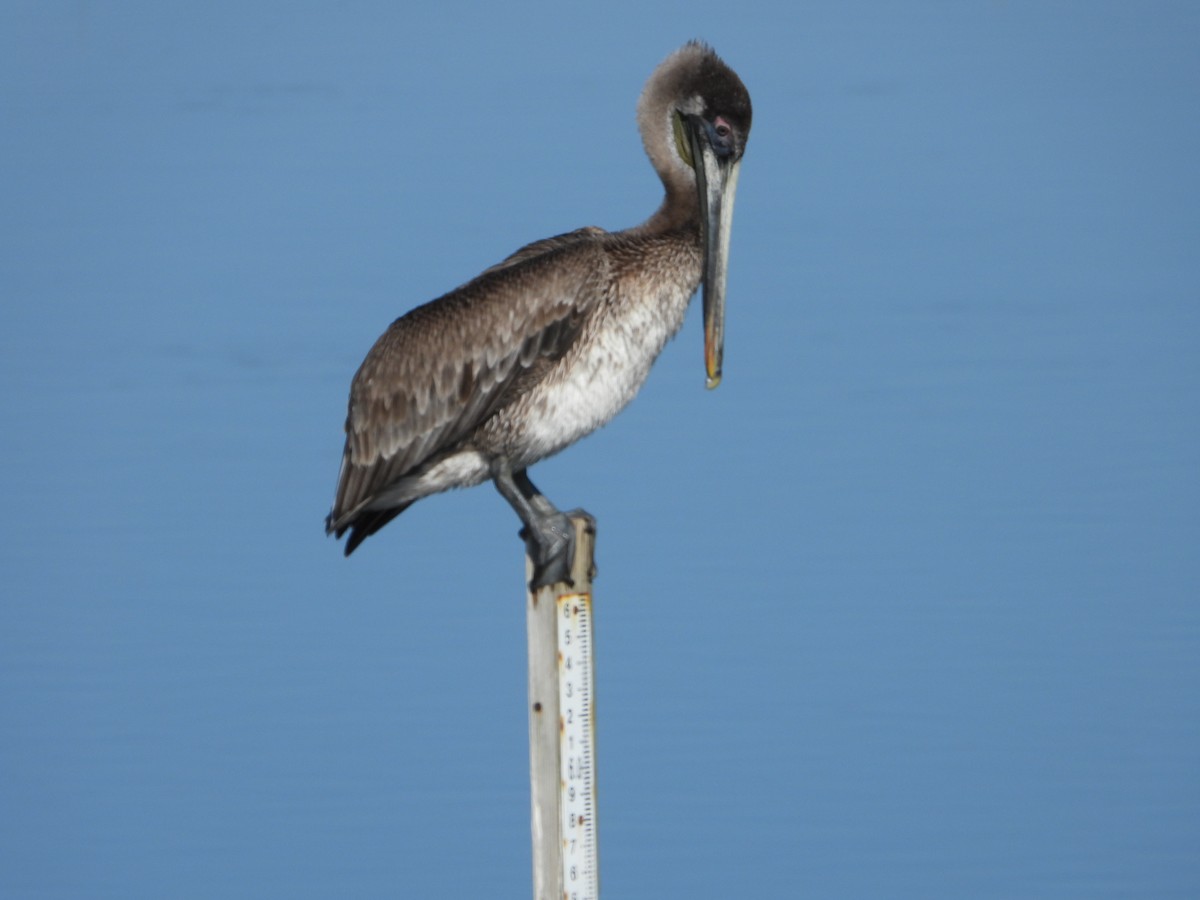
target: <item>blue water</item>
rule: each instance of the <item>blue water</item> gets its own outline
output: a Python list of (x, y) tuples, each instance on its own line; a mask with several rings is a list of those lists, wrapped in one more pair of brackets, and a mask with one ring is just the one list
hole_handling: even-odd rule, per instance
[(732, 4), (397, 8), (389, 5), (94, 4), (6, 3), (0, 10), (0, 493), (0, 898), (530, 896), (522, 550), (513, 513), (488, 486), (419, 503), (347, 561), (321, 531), (336, 477), (348, 380), (375, 336), (399, 313), (458, 284), (528, 240), (590, 223), (616, 229), (642, 220), (660, 197), (634, 128), (633, 103), (653, 65), (689, 37), (704, 35), (743, 76), (756, 106), (734, 225), (725, 384), (705, 392), (697, 321), (666, 351), (641, 398), (609, 428), (534, 471), (538, 484), (563, 507), (584, 505), (599, 518), (597, 625), (601, 860), (606, 897), (1192, 897), (1200, 895), (1200, 94), (1200, 12), (1193, 4)]

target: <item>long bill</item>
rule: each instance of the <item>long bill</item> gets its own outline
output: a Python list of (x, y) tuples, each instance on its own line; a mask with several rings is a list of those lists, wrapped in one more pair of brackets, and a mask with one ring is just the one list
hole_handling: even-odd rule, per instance
[(705, 340), (706, 386), (711, 390), (721, 382), (723, 358), (726, 281), (733, 210), (741, 160), (734, 161), (728, 156), (722, 157), (712, 146), (704, 124), (695, 121), (691, 130), (692, 156), (699, 196), (704, 257), (702, 298)]

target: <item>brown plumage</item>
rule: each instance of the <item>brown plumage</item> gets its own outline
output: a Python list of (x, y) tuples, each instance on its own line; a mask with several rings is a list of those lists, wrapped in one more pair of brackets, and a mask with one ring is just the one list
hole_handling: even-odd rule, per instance
[[(343, 458), (335, 500), (325, 528), (340, 537), (349, 529), (346, 554), (423, 495), (493, 479), (528, 527), (531, 551), (543, 571), (536, 579), (561, 574), (560, 558), (571, 540), (562, 533), (565, 518), (534, 488), (523, 470), (604, 424), (633, 397), (665, 343), (680, 328), (687, 303), (703, 277), (708, 291), (723, 299), (725, 254), (730, 206), (750, 121), (749, 97), (737, 76), (707, 47), (693, 42), (668, 58), (650, 78), (639, 105), (639, 122), (648, 154), (667, 192), (660, 209), (643, 225), (616, 234), (590, 227), (528, 244), (461, 287), (398, 318), (374, 345), (352, 381)], [(718, 379), (720, 319), (714, 327)]]

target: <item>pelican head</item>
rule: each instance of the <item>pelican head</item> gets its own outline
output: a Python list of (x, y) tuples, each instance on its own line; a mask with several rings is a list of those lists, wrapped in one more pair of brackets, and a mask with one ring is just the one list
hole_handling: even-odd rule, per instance
[(663, 228), (688, 226), (698, 219), (703, 250), (703, 305), (706, 381), (708, 388), (715, 388), (721, 381), (724, 337), (724, 313), (730, 230), (739, 171), (751, 125), (752, 111), (750, 97), (740, 78), (706, 45), (694, 40), (667, 58), (651, 75), (639, 100), (638, 121), (646, 151), (667, 189), (663, 205), (651, 222)]

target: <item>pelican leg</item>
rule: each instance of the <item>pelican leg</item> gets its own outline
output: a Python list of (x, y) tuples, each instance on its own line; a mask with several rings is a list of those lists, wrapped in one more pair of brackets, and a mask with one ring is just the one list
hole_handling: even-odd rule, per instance
[[(571, 553), (566, 555), (566, 577), (557, 579), (573, 585), (573, 580), (568, 576), (574, 564), (575, 540), (575, 529), (571, 520), (579, 518), (585, 519), (590, 529), (594, 534), (596, 524), (593, 516), (584, 509), (578, 507), (562, 514), (538, 489), (527, 475), (527, 470), (523, 469), (513, 472), (513, 480), (525, 497), (539, 509), (553, 516), (566, 516), (566, 533)], [(590, 577), (594, 578), (597, 570), (593, 560)], [(545, 581), (545, 585), (557, 583), (557, 580)], [(534, 587), (542, 587), (544, 583), (537, 583)]]
[(535, 565), (530, 587), (534, 589), (562, 582), (573, 584), (570, 574), (575, 552), (574, 528), (567, 515), (558, 510), (531, 482), (524, 469), (514, 472), (506, 460), (497, 460), (492, 463), (492, 476), (498, 490), (515, 510), (525, 526), (520, 533), (526, 544), (528, 552)]

